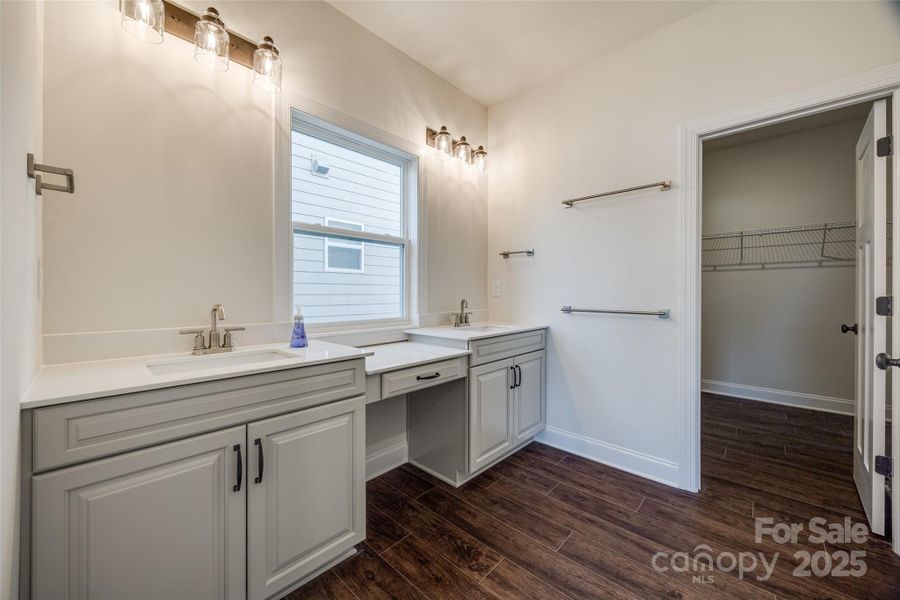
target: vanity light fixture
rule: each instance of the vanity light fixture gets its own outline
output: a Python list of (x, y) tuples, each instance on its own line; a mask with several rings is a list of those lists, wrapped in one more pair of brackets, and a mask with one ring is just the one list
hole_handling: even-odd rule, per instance
[(438, 131), (427, 126), (426, 130), (425, 142), (427, 146), (435, 148), (441, 158), (457, 157), (480, 173), (485, 173), (487, 165), (487, 151), (480, 145), (473, 151), (472, 146), (464, 135), (458, 140), (453, 140), (446, 126), (442, 126)]
[(259, 43), (253, 57), (253, 85), (262, 90), (272, 94), (280, 92), (282, 77), (282, 60), (279, 55), (279, 51), (271, 37), (266, 36)]
[(453, 142), (452, 138), (446, 127), (447, 126), (442, 126), (439, 132), (434, 135), (434, 145), (440, 154), (442, 158), (449, 158), (452, 156)]
[(473, 154), (473, 159), (475, 168), (478, 172), (483, 173), (486, 171), (487, 163), (487, 151), (480, 144)]
[(224, 71), (228, 69), (228, 65), (230, 49), (230, 37), (216, 8), (210, 7), (199, 19), (195, 25), (194, 34), (194, 57), (197, 62), (215, 71)]
[(471, 145), (467, 141), (465, 136), (461, 136), (460, 140), (456, 143), (454, 152), (455, 156), (467, 164), (471, 162), (472, 154)]
[(163, 0), (121, 0), (120, 10), (121, 14), (121, 24), (124, 30), (137, 38), (149, 43), (159, 44), (163, 42), (163, 34), (165, 26), (165, 11)]

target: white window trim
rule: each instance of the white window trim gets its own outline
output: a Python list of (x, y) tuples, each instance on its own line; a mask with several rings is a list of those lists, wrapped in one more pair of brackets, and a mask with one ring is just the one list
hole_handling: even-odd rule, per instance
[[(410, 225), (407, 230), (407, 239), (367, 232), (355, 232), (354, 236), (375, 242), (404, 243), (405, 264), (404, 291), (404, 317), (396, 320), (377, 320), (332, 324), (309, 324), (308, 329), (311, 335), (359, 333), (367, 339), (374, 340), (379, 336), (398, 336), (401, 330), (417, 325), (420, 308), (427, 305), (426, 245), (427, 227), (425, 195), (426, 183), (426, 149), (424, 143), (416, 144), (294, 93), (284, 91), (275, 100), (273, 194), (273, 314), (275, 322), (290, 322), (292, 318), (293, 288), (293, 245), (294, 227), (291, 202), (291, 140), (293, 111), (298, 111), (331, 125), (408, 154), (415, 159), (416, 169), (406, 169), (407, 204), (404, 208), (404, 222)], [(303, 224), (303, 229), (311, 232), (347, 234), (323, 226)]]
[[(324, 270), (327, 272), (350, 273), (362, 274), (365, 273), (365, 243), (361, 240), (352, 240), (341, 238), (323, 237), (324, 249)], [(342, 268), (330, 267), (330, 248), (337, 247), (360, 251), (360, 265), (359, 269)], [(364, 232), (364, 224), (343, 219), (336, 219), (329, 217), (325, 217), (325, 227), (332, 227), (332, 222), (341, 223), (347, 225), (359, 226), (359, 230), (348, 229), (349, 232), (353, 232), (353, 238), (358, 237), (354, 234)], [(295, 231), (303, 228), (294, 223)]]

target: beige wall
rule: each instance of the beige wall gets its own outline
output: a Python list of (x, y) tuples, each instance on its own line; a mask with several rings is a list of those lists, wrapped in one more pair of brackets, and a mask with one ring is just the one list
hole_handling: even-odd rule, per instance
[[(681, 221), (683, 212), (679, 196), (680, 124), (802, 90), (896, 62), (900, 56), (900, 12), (886, 3), (792, 3), (720, 2), (579, 67), (542, 86), (489, 108), (491, 163), (489, 183), (489, 279), (503, 282), (503, 296), (489, 298), (492, 317), (545, 322), (551, 326), (548, 360), (548, 429), (544, 439), (636, 471), (676, 483), (681, 476), (681, 378), (684, 347), (679, 332), (685, 308), (681, 306)], [(677, 191), (665, 193), (655, 191), (599, 201), (564, 211), (561, 199), (672, 178)], [(629, 308), (671, 308), (672, 319), (561, 314), (563, 304)], [(503, 261), (496, 253), (506, 247), (536, 249), (535, 258)]]
[[(852, 266), (706, 271), (702, 279), (702, 379), (840, 399), (851, 402), (853, 397), (855, 336), (841, 334), (839, 324), (855, 322), (855, 270)], [(703, 160), (703, 233), (855, 220), (855, 145), (865, 120), (856, 120), (704, 153)]]
[[(263, 323), (273, 321), (273, 99), (250, 86), (250, 71), (234, 63), (226, 74), (206, 71), (193, 61), (191, 45), (170, 36), (162, 45), (147, 45), (127, 35), (120, 26), (116, 1), (47, 3), (44, 116), (46, 160), (76, 169), (77, 194), (48, 202), (45, 218), (45, 334), (176, 327), (204, 323), (211, 303), (224, 303), (231, 323)], [(334, 9), (322, 2), (229, 2), (219, 7), (228, 27), (252, 38), (272, 35), (281, 48), (285, 64), (284, 88), (418, 145), (423, 143), (425, 127), (445, 125), (484, 143), (487, 134), (486, 109)], [(429, 273), (424, 312), (451, 310), (464, 295), (475, 308), (485, 308), (487, 202), (481, 185), (471, 174), (447, 173), (429, 161), (426, 194), (429, 262), (439, 267)], [(191, 3), (199, 11), (207, 4)]]
[[(34, 184), (25, 174), (25, 155), (32, 152), (41, 162), (41, 78), (42, 6), (35, 2), (0, 2), (0, 161), (0, 598), (16, 598), (18, 585), (19, 477), (19, 445), (20, 403), (40, 363), (40, 301), (38, 297), (37, 261), (40, 256), (40, 227), (42, 200), (34, 194)], [(47, 192), (48, 199), (59, 200), (59, 194)]]

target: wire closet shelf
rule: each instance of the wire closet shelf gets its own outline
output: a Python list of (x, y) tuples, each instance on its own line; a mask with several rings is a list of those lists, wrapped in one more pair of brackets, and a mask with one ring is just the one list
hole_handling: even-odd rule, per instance
[(838, 265), (851, 265), (855, 263), (855, 243), (856, 221), (846, 221), (727, 232), (707, 234), (702, 235), (702, 267), (708, 270), (754, 266), (763, 268), (767, 265), (805, 264), (811, 266)]

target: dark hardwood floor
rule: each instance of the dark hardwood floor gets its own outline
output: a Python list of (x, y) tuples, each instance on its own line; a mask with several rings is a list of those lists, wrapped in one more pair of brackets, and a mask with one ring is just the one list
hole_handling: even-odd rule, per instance
[[(814, 516), (833, 522), (865, 522), (851, 475), (852, 418), (714, 396), (703, 396), (703, 490), (693, 495), (534, 442), (457, 490), (406, 464), (367, 483), (367, 540), (358, 547), (358, 553), (290, 595), (283, 600), (320, 599), (600, 599), (706, 598), (713, 599), (900, 599), (900, 561), (884, 540), (871, 538), (865, 543), (812, 543), (805, 529), (796, 543), (775, 544), (770, 537), (755, 543), (755, 517), (773, 517), (777, 522), (806, 524)], [(779, 553), (771, 576), (763, 582), (764, 567), (760, 565), (740, 578), (737, 572), (660, 572), (651, 565), (655, 553), (693, 552), (702, 543), (714, 557), (724, 553), (763, 553), (769, 562)], [(865, 576), (795, 576), (795, 552), (839, 551), (865, 550)], [(658, 566), (673, 565), (660, 557)], [(705, 583), (691, 577), (706, 574)]]

